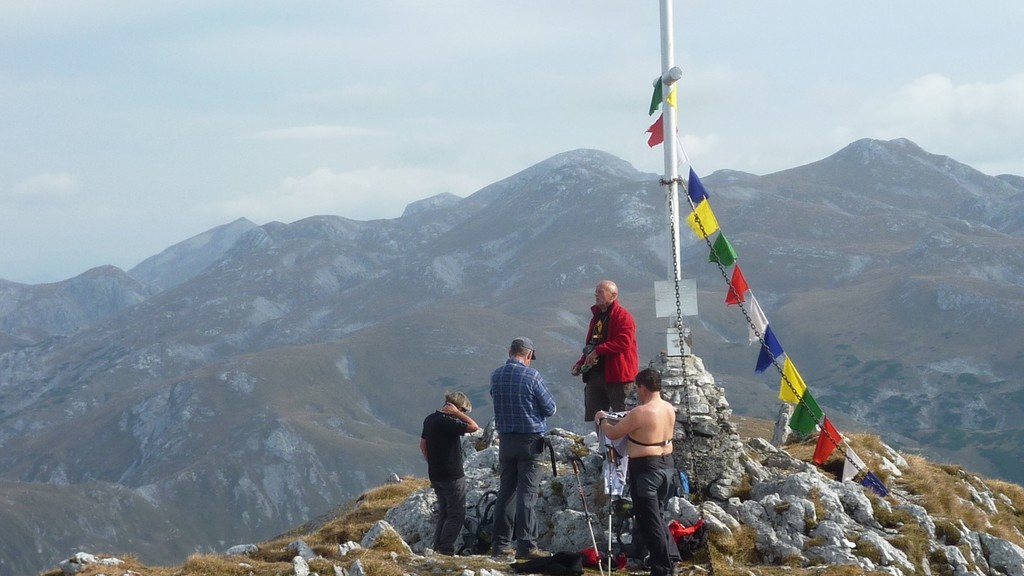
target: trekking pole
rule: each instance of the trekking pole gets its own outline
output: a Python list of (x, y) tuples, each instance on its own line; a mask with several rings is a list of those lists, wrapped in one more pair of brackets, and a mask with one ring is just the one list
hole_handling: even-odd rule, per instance
[(612, 506), (611, 500), (609, 500), (609, 514), (608, 518), (609, 522), (608, 527), (608, 570), (610, 576), (612, 569), (612, 510), (611, 506)]
[[(580, 469), (583, 465), (582, 461), (578, 456), (572, 455), (570, 460), (577, 482), (586, 518), (588, 528), (591, 539), (597, 558), (597, 563), (601, 576), (605, 576), (600, 557), (600, 551), (597, 544), (595, 534), (592, 525), (584, 491), (579, 475)], [(609, 576), (610, 576), (610, 566), (609, 568)]]
[[(608, 571), (610, 576), (612, 569), (612, 539), (613, 501), (609, 498), (608, 503), (609, 510), (608, 515)], [(615, 474), (616, 460), (617, 454), (613, 446), (608, 446), (607, 459), (605, 464), (608, 468), (605, 472), (606, 477), (610, 478), (612, 474)]]

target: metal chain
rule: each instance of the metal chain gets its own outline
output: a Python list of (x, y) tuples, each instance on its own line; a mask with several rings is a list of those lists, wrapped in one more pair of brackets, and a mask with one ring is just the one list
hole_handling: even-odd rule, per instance
[[(685, 340), (683, 335), (684, 331), (683, 316), (682, 312), (680, 280), (681, 272), (679, 266), (679, 247), (677, 241), (677, 234), (671, 234), (671, 244), (675, 305), (675, 327), (678, 339), (677, 344), (681, 354), (684, 349)], [(685, 185), (681, 177), (677, 177), (672, 180), (661, 180), (662, 186), (670, 186), (673, 182), (685, 189)], [(672, 220), (672, 230), (678, 230), (679, 223)], [(670, 219), (674, 219), (677, 211), (670, 211)], [(675, 198), (669, 198), (674, 204), (679, 201)]]
[[(704, 525), (705, 534), (703, 545), (707, 558), (708, 574), (714, 576), (714, 566), (710, 540), (707, 534), (704, 505), (705, 501), (703, 486), (700, 482), (694, 454), (694, 447), (691, 440), (690, 449), (686, 451), (686, 468), (692, 472), (692, 480), (691, 485), (695, 487), (699, 514), (699, 519)], [(679, 250), (677, 239), (677, 234), (672, 234), (671, 240), (676, 312), (675, 322), (680, 353), (684, 350), (683, 319), (681, 302)], [(683, 392), (683, 400), (685, 415), (685, 433), (688, 440), (694, 437), (694, 429), (692, 413), (690, 388), (691, 384), (685, 360), (680, 358), (682, 380), (684, 385)], [(686, 193), (686, 188), (681, 178), (677, 177), (673, 181)], [(661, 180), (663, 185), (671, 185), (670, 181)], [(678, 228), (678, 222), (672, 222), (674, 230)], [(677, 211), (671, 211), (670, 218), (674, 218)], [(678, 202), (678, 196), (671, 201)]]

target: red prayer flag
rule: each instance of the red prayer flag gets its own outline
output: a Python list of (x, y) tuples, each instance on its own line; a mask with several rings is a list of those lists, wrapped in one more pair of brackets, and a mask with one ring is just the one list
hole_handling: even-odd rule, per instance
[(664, 142), (664, 134), (663, 115), (660, 115), (658, 119), (646, 130), (646, 133), (650, 133), (651, 135), (648, 140), (649, 147), (654, 147)]
[(826, 415), (823, 420), (822, 428), (813, 457), (813, 463), (821, 467), (837, 446), (841, 436), (830, 421)]
[(728, 293), (725, 301), (727, 305), (738, 304), (745, 301), (744, 293), (748, 291), (749, 287), (737, 263), (734, 267)]

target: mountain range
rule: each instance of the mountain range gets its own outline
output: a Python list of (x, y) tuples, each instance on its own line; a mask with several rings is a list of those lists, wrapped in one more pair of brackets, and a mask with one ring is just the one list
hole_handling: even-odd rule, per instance
[[(581, 384), (567, 372), (579, 354), (595, 283), (609, 277), (619, 284), (621, 301), (636, 316), (642, 363), (664, 350), (667, 319), (654, 317), (654, 282), (666, 279), (672, 246), (659, 176), (638, 171), (623, 160), (597, 150), (562, 153), (462, 199), (448, 193), (413, 203), (395, 220), (358, 221), (327, 215), (259, 226), (242, 218), (179, 243), (125, 271), (106, 265), (60, 283), (27, 285), (0, 280), (0, 484), (7, 500), (0, 510), (0, 567), (20, 573), (49, 566), (78, 549), (128, 550), (150, 563), (176, 562), (199, 547), (265, 539), (322, 513), (394, 474), (426, 474), (416, 443), (422, 420), (451, 388), (468, 392), (480, 423), (489, 420), (488, 373), (504, 360), (510, 339), (525, 334), (537, 343), (540, 368), (560, 404), (552, 425), (583, 431)], [(819, 162), (764, 176), (723, 170), (702, 178), (715, 214), (771, 327), (823, 409), (840, 427), (871, 429), (893, 444), (1017, 483), (1024, 482), (1020, 330), (1024, 307), (1024, 177), (987, 175), (903, 140), (859, 140)], [(737, 413), (773, 419), (778, 407), (778, 373), (754, 374), (757, 347), (748, 344), (746, 319), (736, 306), (725, 305), (725, 270), (708, 261), (709, 245), (682, 225), (680, 246), (683, 276), (696, 279), (699, 315), (685, 318), (693, 333), (693, 350), (716, 377)]]

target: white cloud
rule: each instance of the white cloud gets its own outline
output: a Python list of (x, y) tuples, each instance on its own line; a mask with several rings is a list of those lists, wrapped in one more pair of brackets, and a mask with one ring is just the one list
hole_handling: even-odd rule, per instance
[(474, 190), (484, 185), (465, 174), (420, 169), (375, 167), (345, 172), (337, 172), (327, 167), (320, 167), (303, 176), (285, 178), (275, 189), (261, 193), (205, 205), (199, 211), (206, 213), (220, 214), (225, 221), (243, 215), (258, 223), (274, 220), (289, 222), (317, 214), (330, 214), (358, 220), (398, 217), (410, 202), (444, 192), (458, 193), (463, 190)]
[(1019, 162), (1020, 142), (1024, 141), (1024, 74), (1017, 73), (999, 82), (980, 82), (957, 84), (945, 75), (933, 74), (922, 76), (903, 86), (866, 111), (864, 121), (869, 126), (868, 135), (880, 138), (908, 137), (929, 151), (948, 155), (983, 170), (1003, 164), (1008, 165), (1014, 160)]
[(895, 122), (922, 123), (940, 122), (946, 124), (961, 125), (967, 123), (1002, 124), (1008, 121), (1017, 124), (1024, 124), (1024, 74), (1017, 74), (1000, 83), (975, 83), (956, 85), (948, 78), (939, 74), (930, 74), (914, 80), (894, 94), (881, 113), (883, 117)]
[(16, 184), (12, 190), (14, 194), (22, 198), (39, 199), (43, 200), (52, 198), (59, 199), (71, 197), (79, 191), (80, 185), (77, 176), (64, 172), (52, 173), (48, 172), (34, 175), (27, 178)]
[(322, 139), (332, 139), (379, 135), (386, 134), (384, 131), (358, 127), (335, 125), (310, 125), (262, 131), (246, 136), (250, 139), (263, 140), (299, 140)]

